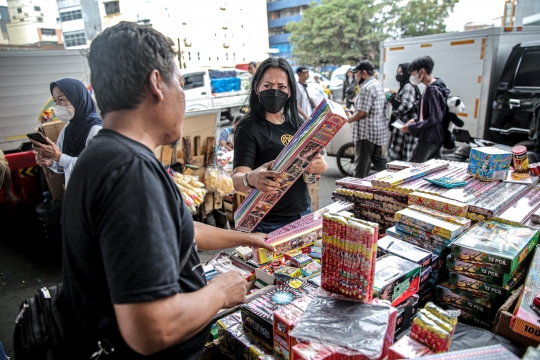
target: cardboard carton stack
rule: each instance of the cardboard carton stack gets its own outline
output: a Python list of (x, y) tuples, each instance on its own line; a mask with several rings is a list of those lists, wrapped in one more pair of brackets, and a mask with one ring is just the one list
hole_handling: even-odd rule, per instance
[(500, 306), (523, 281), (530, 258), (530, 254), (538, 242), (538, 231), (527, 228), (508, 225), (486, 220), (477, 224), (451, 244), (451, 254), (447, 259), (447, 267), (449, 271), (449, 280), (437, 286), (436, 297), (442, 303), (461, 310), (464, 317), (477, 323), (486, 324), (486, 327), (492, 327), (495, 316)]

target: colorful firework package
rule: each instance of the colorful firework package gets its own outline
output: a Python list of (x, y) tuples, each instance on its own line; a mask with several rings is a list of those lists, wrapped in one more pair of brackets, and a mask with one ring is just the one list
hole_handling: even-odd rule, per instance
[(370, 302), (373, 297), (373, 277), (375, 270), (376, 253), (377, 249), (378, 228), (377, 224), (346, 217), (335, 214), (328, 213), (323, 215), (323, 238), (321, 287), (331, 292), (362, 301)]
[(458, 289), (453, 287), (447, 283), (442, 283), (436, 286), (435, 293), (435, 298), (441, 303), (460, 309), (464, 309), (472, 314), (476, 317), (485, 321), (493, 321), (494, 318), (498, 309), (490, 300), (476, 297), (470, 293), (465, 291), (461, 291)]
[(408, 260), (417, 264), (423, 268), (430, 267), (431, 264), (432, 252), (425, 250), (424, 249), (413, 245), (390, 236), (385, 236), (377, 241), (377, 253), (381, 256), (388, 254), (392, 254)]
[(452, 256), (457, 260), (477, 264), (487, 264), (498, 265), (503, 273), (513, 273), (519, 265), (535, 247), (538, 242), (538, 231), (523, 227), (517, 227), (491, 221), (479, 222), (474, 226), (465, 234), (453, 242), (451, 246)]
[(416, 293), (410, 297), (404, 302), (397, 306), (396, 307), (397, 311), (397, 315), (395, 332), (396, 334), (402, 329), (407, 329), (416, 315), (419, 309), (419, 304), (420, 298)]
[(419, 205), (434, 209), (435, 210), (460, 217), (466, 217), (468, 210), (468, 205), (457, 201), (448, 199), (441, 197), (419, 192), (414, 192), (409, 195), (409, 205)]
[(522, 196), (514, 201), (509, 205), (498, 213), (494, 215), (491, 219), (506, 224), (518, 226), (523, 226), (540, 206), (540, 186), (533, 187)]
[(429, 301), (423, 310), (421, 309), (414, 320), (410, 333), (411, 338), (429, 347), (435, 353), (445, 352), (449, 349), (457, 323), (457, 318), (460, 311), (445, 311)]
[(494, 181), (506, 179), (507, 173), (510, 168), (510, 166), (512, 159), (512, 153), (493, 147), (478, 147), (471, 149), (468, 170), (467, 170), (469, 174), (483, 181)]
[(380, 177), (371, 181), (373, 187), (382, 189), (391, 188), (411, 180), (423, 177), (434, 172), (435, 172), (449, 167), (449, 161), (433, 159), (424, 163), (418, 164), (414, 164), (412, 167), (404, 169), (386, 176)]
[(252, 190), (236, 211), (234, 217), (237, 230), (248, 232), (252, 231), (279, 200), (289, 189), (314, 159), (332, 139), (348, 120), (343, 109), (339, 104), (324, 99), (309, 118), (296, 133), (274, 161), (273, 170), (282, 174), (277, 180), (281, 185), (278, 194), (266, 194), (256, 189)]
[(297, 279), (285, 284), (277, 285), (272, 289), (253, 300), (241, 306), (241, 314), (244, 325), (257, 334), (268, 343), (273, 344), (273, 315), (275, 311), (284, 306), (289, 304), (297, 299), (308, 295), (317, 289), (317, 287)]
[(315, 241), (322, 237), (322, 225), (323, 221), (322, 214), (330, 212), (338, 212), (345, 211), (352, 208), (354, 204), (347, 202), (336, 202), (316, 212), (305, 216), (285, 226), (270, 233), (265, 241), (275, 247), (276, 252), (271, 252), (263, 248), (252, 247), (253, 259), (257, 264), (264, 264), (280, 258), (285, 254), (298, 249), (302, 249), (314, 245)]
[(525, 269), (521, 269), (509, 280), (507, 284), (500, 286), (491, 283), (476, 279), (454, 272), (450, 271), (448, 281), (449, 284), (462, 290), (467, 291), (478, 297), (485, 298), (497, 301), (505, 301), (512, 293), (516, 289), (524, 282), (526, 271)]
[(332, 297), (314, 296), (309, 306), (289, 335), (300, 341), (315, 342), (346, 348), (355, 355), (364, 355), (360, 359), (383, 359), (387, 354), (388, 348), (393, 342), (396, 322), (397, 310), (386, 303), (376, 300), (371, 304), (364, 303), (347, 299), (340, 299)]
[(413, 359), (421, 357), (428, 354), (432, 353), (431, 349), (423, 344), (414, 340), (408, 336), (404, 336), (391, 346), (389, 350), (388, 360)]
[(430, 215), (409, 209), (405, 209), (395, 213), (395, 221), (433, 234), (438, 235), (446, 239), (453, 239), (467, 230), (467, 226), (457, 224), (442, 220)]
[(387, 255), (378, 259), (376, 263), (375, 269), (373, 289), (375, 297), (382, 300), (389, 300), (393, 306), (400, 304), (418, 291), (420, 277), (421, 267), (417, 264), (405, 259), (392, 255)]

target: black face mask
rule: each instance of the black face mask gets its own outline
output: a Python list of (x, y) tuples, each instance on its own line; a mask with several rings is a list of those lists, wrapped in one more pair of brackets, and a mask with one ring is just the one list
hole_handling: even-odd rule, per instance
[(401, 74), (397, 74), (399, 75), (396, 75), (396, 80), (400, 83), (404, 81), (405, 79), (405, 75)]
[(259, 92), (259, 98), (261, 103), (265, 110), (272, 114), (277, 113), (283, 109), (288, 99), (288, 94), (280, 90), (270, 89)]
[(358, 85), (361, 85), (365, 80), (366, 79), (362, 78), (358, 81)]

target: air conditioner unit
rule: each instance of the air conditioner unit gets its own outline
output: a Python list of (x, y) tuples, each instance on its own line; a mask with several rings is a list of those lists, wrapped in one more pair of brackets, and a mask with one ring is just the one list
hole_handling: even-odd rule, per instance
[(188, 47), (192, 46), (192, 42), (190, 40), (189, 42), (187, 38), (184, 38), (184, 44), (187, 48)]
[(225, 23), (222, 27), (223, 30), (227, 30), (228, 29), (228, 25), (226, 24)]

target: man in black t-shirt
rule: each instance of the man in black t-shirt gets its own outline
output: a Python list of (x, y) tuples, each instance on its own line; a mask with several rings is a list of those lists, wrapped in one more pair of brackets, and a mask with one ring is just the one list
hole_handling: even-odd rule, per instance
[(98, 105), (104, 117), (103, 129), (90, 143), (78, 160), (65, 195), (63, 213), (63, 283), (67, 302), (65, 335), (69, 359), (87, 359), (98, 347), (98, 341), (106, 339), (115, 349), (110, 359), (198, 359), (208, 338), (212, 318), (222, 308), (235, 306), (245, 300), (246, 282), (236, 270), (217, 276), (207, 286), (196, 248), (210, 250), (242, 245), (273, 248), (264, 242), (266, 235), (241, 233), (214, 228), (194, 222), (174, 182), (151, 151), (159, 145), (174, 143), (180, 139), (185, 107), (185, 100), (172, 42), (152, 28), (123, 22), (104, 31), (94, 39), (90, 47), (89, 64)]

